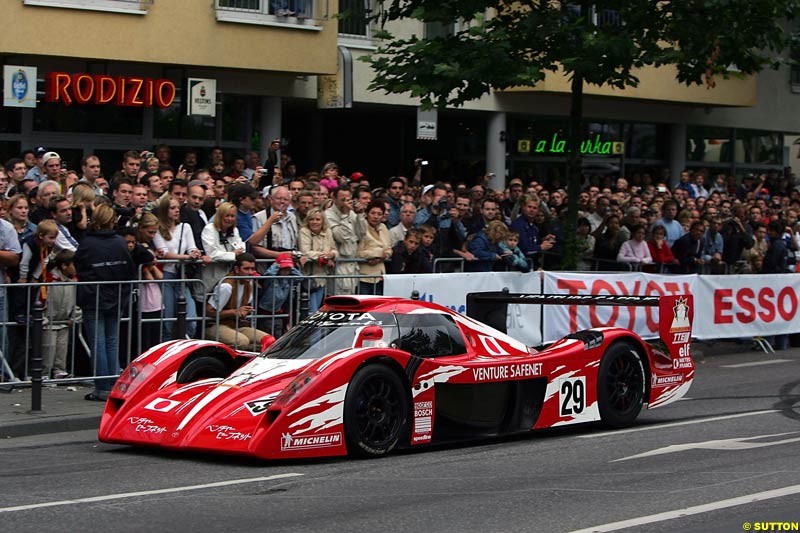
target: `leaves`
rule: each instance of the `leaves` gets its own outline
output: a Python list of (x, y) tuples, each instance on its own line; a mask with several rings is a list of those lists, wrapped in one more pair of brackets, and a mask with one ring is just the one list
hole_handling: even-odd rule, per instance
[(387, 22), (406, 19), (447, 24), (461, 22), (459, 31), (429, 39), (396, 39), (383, 31), (377, 35), (387, 43), (366, 59), (377, 73), (370, 88), (393, 93), (412, 92), (437, 105), (458, 105), (492, 91), (519, 85), (532, 85), (543, 79), (545, 73), (562, 68), (570, 77), (577, 75), (588, 84), (618, 87), (636, 86), (639, 81), (632, 71), (648, 65), (676, 65), (679, 81), (689, 84), (713, 84), (714, 77), (727, 76), (729, 64), (746, 74), (774, 67), (782, 62), (777, 55), (797, 38), (787, 32), (783, 19), (797, 13), (800, 0), (687, 0), (680, 2), (656, 2), (652, 0), (618, 0), (578, 1), (562, 4), (547, 1), (523, 0), (511, 3), (488, 0), (385, 0), (373, 16)]

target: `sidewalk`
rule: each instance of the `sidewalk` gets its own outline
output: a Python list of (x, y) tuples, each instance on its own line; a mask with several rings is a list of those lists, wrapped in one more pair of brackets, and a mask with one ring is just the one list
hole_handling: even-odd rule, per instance
[(42, 391), (42, 413), (30, 413), (32, 392), (30, 388), (18, 388), (10, 391), (0, 390), (0, 439), (59, 432), (95, 429), (99, 427), (100, 418), (105, 403), (85, 400), (84, 396), (93, 390), (93, 387), (76, 384), (70, 386), (44, 387)]
[[(83, 396), (91, 391), (92, 387), (78, 384), (68, 386), (44, 387), (42, 391), (42, 413), (31, 413), (31, 388), (16, 388), (9, 392), (0, 391), (0, 435), (2, 439), (40, 434), (91, 429), (97, 429), (104, 406), (104, 402), (86, 401)], [(693, 342), (693, 355), (697, 365), (702, 365), (705, 357), (740, 353), (752, 352), (752, 342), (739, 343), (727, 340), (712, 342)], [(763, 352), (753, 352), (763, 355)]]

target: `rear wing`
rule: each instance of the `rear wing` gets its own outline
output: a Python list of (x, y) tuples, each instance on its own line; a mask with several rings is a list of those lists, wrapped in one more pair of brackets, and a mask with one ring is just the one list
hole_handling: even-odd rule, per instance
[(658, 325), (658, 335), (664, 343), (673, 359), (689, 357), (691, 334), (691, 326), (693, 318), (693, 298), (691, 294), (681, 295), (647, 296), (613, 295), (602, 294), (597, 295), (543, 294), (513, 293), (502, 291), (467, 293), (466, 298), (466, 314), (470, 317), (482, 322), (502, 332), (507, 334), (508, 305), (515, 304), (589, 306), (654, 307), (659, 308)]

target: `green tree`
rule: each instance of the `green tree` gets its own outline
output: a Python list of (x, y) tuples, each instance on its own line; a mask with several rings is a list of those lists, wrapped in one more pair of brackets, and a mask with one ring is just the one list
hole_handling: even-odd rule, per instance
[[(679, 83), (715, 85), (714, 78), (754, 74), (766, 68), (778, 68), (784, 61), (781, 54), (794, 40), (791, 23), (800, 5), (800, 0), (607, 0), (560, 2), (553, 0), (379, 0), (371, 19), (383, 28), (376, 36), (383, 41), (376, 52), (364, 58), (376, 72), (369, 89), (420, 97), (423, 107), (459, 106), (494, 90), (536, 85), (547, 73), (562, 70), (571, 80), (571, 103), (569, 137), (569, 207), (565, 230), (564, 267), (573, 268), (576, 260), (574, 240), (581, 167), (580, 147), (583, 91), (585, 84), (614, 86), (621, 89), (639, 84), (635, 69), (647, 66), (674, 65)], [(397, 38), (385, 30), (387, 23), (408, 19), (460, 28), (431, 38)]]

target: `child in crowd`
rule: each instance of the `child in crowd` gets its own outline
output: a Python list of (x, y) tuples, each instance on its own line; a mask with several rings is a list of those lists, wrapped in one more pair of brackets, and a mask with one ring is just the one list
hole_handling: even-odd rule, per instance
[[(82, 314), (80, 308), (76, 306), (76, 285), (57, 285), (47, 287), (47, 304), (45, 312), (46, 321), (43, 330), (42, 346), (43, 370), (42, 375), (56, 379), (62, 379), (73, 377), (67, 370), (67, 358), (69, 343), (69, 335), (71, 327), (74, 323), (80, 321)], [(66, 249), (60, 251), (48, 264), (50, 282), (76, 282), (76, 269), (73, 262), (74, 252)]]
[(509, 270), (515, 271), (530, 272), (530, 267), (524, 255), (518, 246), (519, 242), (519, 233), (512, 230), (506, 232), (505, 238), (498, 243), (500, 254), (507, 266)]
[(53, 250), (59, 231), (55, 221), (49, 219), (41, 221), (37, 226), (35, 236), (23, 245), (23, 252), (19, 267), (20, 273), (19, 283), (38, 282), (44, 282), (47, 274), (47, 265), (49, 257)]
[(393, 274), (404, 274), (421, 273), (426, 271), (422, 270), (422, 256), (420, 248), (421, 237), (422, 231), (411, 227), (406, 233), (404, 240), (395, 244), (393, 248), (391, 260), (388, 269), (388, 273)]
[(420, 251), (421, 257), (421, 272), (433, 272), (435, 257), (433, 251), (433, 244), (436, 237), (437, 229), (433, 226), (428, 224), (424, 224), (420, 227), (421, 235), (420, 239), (421, 241)]

